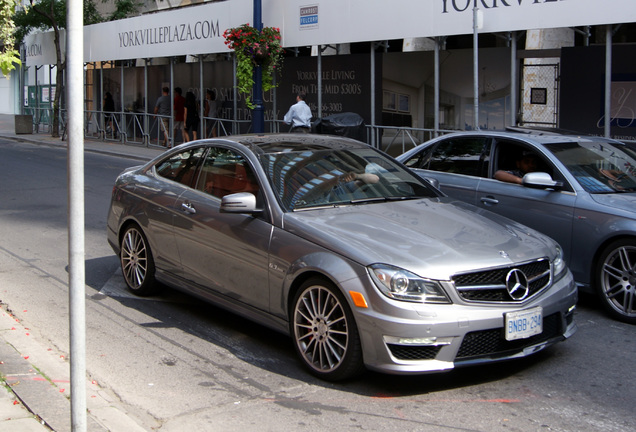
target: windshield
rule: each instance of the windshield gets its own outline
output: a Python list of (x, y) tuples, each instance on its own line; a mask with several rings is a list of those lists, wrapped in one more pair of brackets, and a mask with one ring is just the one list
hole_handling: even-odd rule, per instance
[(551, 144), (545, 145), (566, 167), (584, 189), (591, 193), (636, 192), (636, 152), (626, 146), (605, 142), (580, 142), (578, 143), (565, 143)]
[(340, 149), (291, 151), (262, 155), (262, 163), (274, 191), (285, 210), (290, 211), (329, 206), (354, 205), (380, 201), (410, 199), (437, 196), (437, 191), (426, 185), (417, 177), (380, 153), (370, 148), (357, 149)]

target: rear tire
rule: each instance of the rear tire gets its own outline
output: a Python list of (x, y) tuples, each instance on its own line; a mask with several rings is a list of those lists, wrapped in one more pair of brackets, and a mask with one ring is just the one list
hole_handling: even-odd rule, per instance
[(120, 249), (120, 260), (123, 276), (129, 290), (136, 295), (141, 296), (151, 295), (157, 291), (157, 284), (155, 280), (155, 267), (151, 251), (147, 240), (141, 229), (136, 225), (131, 225), (126, 230), (121, 238)]
[(353, 315), (342, 293), (331, 283), (319, 278), (313, 278), (306, 281), (297, 292), (293, 300), (292, 307), (290, 325), (296, 351), (306, 368), (314, 375), (324, 380), (335, 381), (346, 379), (359, 374), (364, 370), (360, 340)]
[(617, 320), (636, 325), (636, 239), (620, 239), (608, 245), (600, 255), (596, 270), (596, 286), (597, 292), (606, 310)]

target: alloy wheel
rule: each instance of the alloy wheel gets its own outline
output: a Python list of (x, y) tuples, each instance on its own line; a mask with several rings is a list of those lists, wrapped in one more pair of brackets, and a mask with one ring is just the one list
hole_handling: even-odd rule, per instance
[(291, 324), (296, 350), (305, 364), (312, 373), (323, 379), (335, 381), (351, 377), (360, 373), (364, 369), (359, 337), (352, 313), (342, 294), (331, 284), (319, 279), (314, 279), (306, 282), (295, 297)]
[(600, 287), (601, 293), (610, 311), (620, 319), (629, 322), (636, 322), (636, 247), (628, 244), (618, 244), (608, 252), (603, 260), (602, 265), (600, 281)]

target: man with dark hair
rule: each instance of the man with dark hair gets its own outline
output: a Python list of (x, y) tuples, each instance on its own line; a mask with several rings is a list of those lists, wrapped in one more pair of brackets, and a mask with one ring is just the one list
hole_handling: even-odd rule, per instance
[(306, 93), (299, 93), (296, 97), (296, 103), (292, 105), (284, 117), (284, 122), (291, 125), (290, 133), (291, 132), (309, 133), (311, 130), (311, 126), (310, 121), (312, 117), (311, 110), (305, 101)]
[(516, 161), (516, 165), (517, 169), (511, 170), (499, 170), (495, 173), (494, 178), (501, 181), (519, 184), (523, 184), (523, 178), (525, 174), (537, 171), (538, 159), (535, 153), (528, 151), (524, 151)]
[(162, 87), (162, 96), (159, 97), (157, 101), (154, 109), (154, 113), (162, 117), (160, 117), (161, 126), (164, 137), (164, 141), (163, 145), (168, 148), (170, 140), (168, 133), (170, 127), (169, 124), (170, 124), (171, 108), (169, 94), (169, 87)]

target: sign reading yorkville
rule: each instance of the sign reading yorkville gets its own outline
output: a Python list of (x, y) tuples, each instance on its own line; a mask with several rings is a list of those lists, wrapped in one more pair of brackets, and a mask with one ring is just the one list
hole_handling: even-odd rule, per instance
[(222, 36), (222, 32), (219, 28), (219, 19), (206, 21), (198, 21), (193, 24), (187, 23), (171, 26), (164, 26), (134, 30), (119, 33), (119, 47), (124, 48), (128, 47), (159, 44), (208, 39)]
[[(483, 27), (479, 32), (490, 33), (534, 29), (613, 24), (636, 22), (636, 9), (632, 0), (400, 0), (399, 7), (385, 0), (321, 0), (299, 5), (297, 1), (285, 0), (268, 0), (268, 7), (263, 9), (262, 24), (281, 29), (283, 48), (421, 37), (451, 36), (473, 33), (473, 9), (477, 6), (483, 13)], [(84, 61), (88, 62), (220, 53), (228, 52), (222, 36), (224, 31), (253, 21), (253, 0), (232, 0), (194, 5), (126, 19), (84, 26)], [(27, 65), (54, 64), (55, 52), (52, 32), (31, 34), (25, 40), (28, 50)]]

